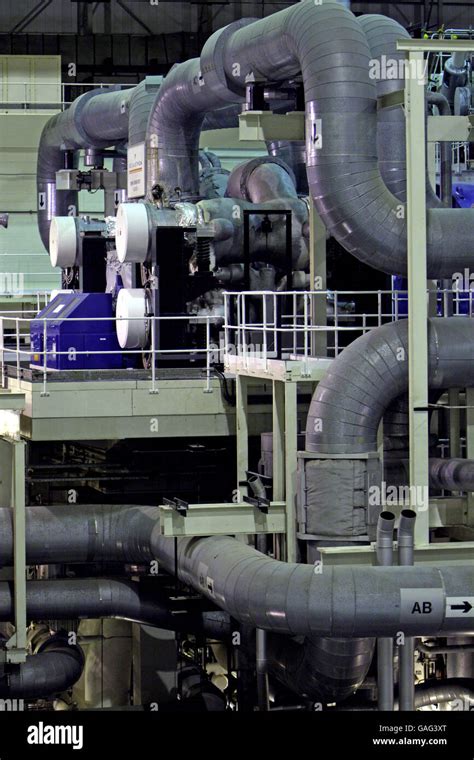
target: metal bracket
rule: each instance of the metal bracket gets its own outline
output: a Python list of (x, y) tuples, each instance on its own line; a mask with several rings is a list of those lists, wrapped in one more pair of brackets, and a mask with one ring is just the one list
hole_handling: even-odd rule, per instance
[(305, 111), (297, 111), (280, 115), (265, 111), (247, 111), (239, 114), (239, 141), (246, 141), (293, 140), (305, 140)]
[(165, 505), (170, 506), (179, 514), (185, 517), (187, 516), (188, 509), (189, 507), (189, 503), (183, 500), (176, 497), (173, 499), (169, 499), (164, 496), (163, 501)]
[(262, 497), (250, 497), (243, 495), (243, 501), (255, 507), (260, 510), (264, 514), (268, 514), (271, 502), (267, 499)]

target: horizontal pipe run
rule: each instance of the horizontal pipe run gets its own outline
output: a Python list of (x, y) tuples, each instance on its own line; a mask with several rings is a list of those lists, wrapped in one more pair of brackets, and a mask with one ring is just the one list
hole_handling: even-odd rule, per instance
[[(78, 561), (91, 563), (105, 560), (140, 564), (154, 558), (172, 575), (177, 564), (179, 578), (240, 621), (254, 627), (291, 635), (358, 637), (396, 635), (402, 622), (405, 635), (430, 635), (474, 630), (474, 618), (452, 617), (446, 615), (447, 597), (465, 595), (474, 585), (474, 567), (445, 566), (401, 567), (326, 567), (323, 573), (315, 573), (313, 566), (279, 562), (232, 538), (223, 536), (178, 539), (175, 552), (175, 541), (160, 534), (159, 509), (151, 507), (73, 506), (59, 507), (26, 507), (27, 563), (38, 564)], [(0, 509), (0, 553), (11, 562), (11, 510)], [(432, 614), (423, 616), (423, 620), (411, 614), (409, 600), (414, 596), (422, 602), (424, 593), (431, 598)], [(100, 595), (100, 585), (94, 590), (105, 609), (110, 595), (109, 586), (105, 586), (106, 595)], [(70, 611), (69, 618), (79, 613), (81, 599), (75, 596), (77, 607)], [(70, 597), (66, 592), (62, 600), (68, 608)], [(134, 610), (141, 608), (136, 600), (131, 600)], [(37, 529), (42, 543), (35, 534)]]

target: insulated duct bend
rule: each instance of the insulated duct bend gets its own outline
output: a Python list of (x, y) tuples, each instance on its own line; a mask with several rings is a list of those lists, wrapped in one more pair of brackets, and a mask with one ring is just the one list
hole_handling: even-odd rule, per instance
[[(380, 108), (377, 113), (377, 146), (378, 164), (383, 181), (390, 192), (401, 201), (406, 202), (406, 161), (405, 116), (402, 106), (392, 108)], [(390, 60), (398, 64), (406, 55), (397, 50), (396, 42), (401, 39), (410, 39), (410, 34), (395, 20), (379, 14), (369, 14), (358, 17), (358, 22), (365, 33), (374, 65), (373, 72), (378, 99), (404, 89), (405, 79), (376, 76), (377, 72), (375, 61), (381, 67), (384, 61)]]
[[(203, 113), (241, 98), (249, 74), (262, 81), (285, 81), (302, 74), (306, 101), (307, 166), (310, 190), (325, 227), (343, 247), (363, 262), (390, 274), (404, 274), (407, 270), (407, 222), (401, 203), (386, 187), (379, 171), (376, 151), (377, 123), (375, 82), (370, 76), (371, 54), (364, 31), (353, 14), (333, 0), (316, 5), (313, 0), (304, 1), (255, 23), (241, 22), (242, 28), (232, 25), (213, 35), (205, 46), (201, 57), (175, 67), (167, 78), (168, 85), (162, 88), (151, 118), (160, 141), (160, 180), (165, 191), (172, 195), (177, 186), (186, 197), (196, 197), (198, 190), (198, 158), (199, 136)], [(474, 209), (428, 209), (428, 278), (447, 277), (471, 265), (474, 252)]]
[(87, 147), (106, 147), (126, 139), (128, 126), (128, 111), (132, 90), (112, 92), (98, 89), (89, 92), (76, 99), (68, 109), (51, 118), (43, 129), (38, 150), (37, 169), (38, 215), (38, 226), (43, 245), (49, 251), (49, 228), (53, 216), (64, 216), (77, 215), (77, 191), (56, 191), (56, 173), (64, 168), (64, 151), (69, 150), (73, 151)]
[[(375, 79), (377, 99), (405, 89), (405, 79), (392, 76), (395, 70), (405, 58), (405, 53), (397, 50), (397, 42), (401, 39), (410, 39), (410, 34), (395, 20), (383, 15), (369, 14), (357, 18), (366, 36), (370, 51), (372, 68), (369, 75)], [(378, 164), (382, 178), (387, 188), (395, 197), (404, 202), (406, 201), (406, 121), (403, 106), (377, 108), (377, 146)], [(442, 203), (434, 192), (427, 170), (426, 183), (426, 202), (428, 207), (442, 207)], [(386, 67), (389, 62), (390, 71), (382, 77), (382, 67)], [(403, 73), (401, 66), (398, 71)]]
[[(357, 454), (377, 451), (377, 431), (380, 420), (391, 403), (406, 390), (408, 382), (408, 320), (401, 320), (376, 328), (353, 342), (334, 360), (313, 395), (307, 420), (306, 435), (306, 450), (328, 454)], [(474, 331), (471, 321), (462, 317), (448, 318), (433, 318), (428, 320), (428, 338), (429, 364), (428, 381), (430, 389), (444, 389), (450, 387), (464, 387), (474, 381)]]
[(76, 99), (67, 110), (54, 116), (45, 125), (39, 142), (37, 166), (38, 216), (38, 228), (44, 247), (49, 251), (49, 230), (52, 218), (56, 216), (69, 216), (74, 209), (73, 217), (78, 215), (78, 193), (74, 191), (56, 191), (56, 173), (64, 168), (64, 152), (68, 150), (76, 151), (82, 148), (107, 148), (127, 141), (131, 144), (144, 141), (149, 114), (159, 86), (156, 77), (148, 77), (135, 87), (123, 91), (115, 87), (90, 91)]
[(44, 698), (65, 691), (75, 684), (81, 676), (84, 665), (84, 655), (80, 646), (69, 644), (65, 636), (56, 635), (47, 640), (36, 654), (29, 655), (26, 660), (9, 673), (5, 673), (0, 679), (0, 698), (22, 698), (27, 699)]

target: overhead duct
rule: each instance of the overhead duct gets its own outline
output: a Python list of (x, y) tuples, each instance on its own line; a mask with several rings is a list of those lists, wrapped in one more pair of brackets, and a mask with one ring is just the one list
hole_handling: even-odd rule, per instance
[[(406, 274), (407, 246), (406, 211), (400, 201), (386, 189), (377, 164), (376, 145), (377, 111), (376, 85), (370, 74), (371, 54), (364, 31), (353, 14), (332, 0), (316, 6), (312, 0), (306, 0), (271, 16), (254, 22), (239, 22), (213, 34), (205, 45), (201, 57), (176, 66), (161, 89), (150, 119), (159, 138), (159, 180), (165, 194), (171, 198), (178, 186), (183, 197), (194, 199), (198, 196), (198, 157), (199, 137), (203, 114), (228, 102), (242, 100), (247, 77), (252, 74), (257, 81), (285, 81), (302, 74), (306, 104), (307, 161), (310, 190), (319, 213), (328, 231), (352, 254), (365, 263), (390, 274)], [(474, 251), (473, 234), (474, 211), (469, 209), (428, 208), (428, 278), (448, 277), (471, 264)]]

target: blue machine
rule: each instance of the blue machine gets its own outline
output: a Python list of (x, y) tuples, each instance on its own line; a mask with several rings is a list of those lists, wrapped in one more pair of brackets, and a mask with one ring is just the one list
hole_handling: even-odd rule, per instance
[[(56, 370), (85, 369), (114, 369), (121, 368), (123, 363), (121, 354), (88, 354), (97, 351), (121, 351), (117, 338), (113, 313), (112, 295), (107, 293), (63, 293), (57, 295), (37, 316), (31, 323), (30, 332), (32, 353), (31, 362), (33, 366), (42, 367), (44, 360), (42, 353), (44, 349), (44, 317), (52, 321), (47, 321), (46, 349), (49, 353), (47, 357), (47, 368)], [(79, 321), (83, 318), (111, 318), (101, 321)]]
[(474, 185), (467, 183), (458, 183), (453, 186), (453, 195), (454, 207), (463, 208), (470, 208), (474, 207)]

